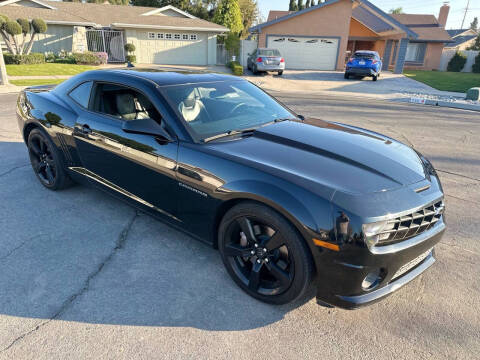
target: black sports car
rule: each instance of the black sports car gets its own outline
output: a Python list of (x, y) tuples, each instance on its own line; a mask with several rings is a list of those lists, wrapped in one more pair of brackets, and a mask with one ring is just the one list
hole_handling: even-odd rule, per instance
[(445, 231), (442, 187), (431, 163), (413, 149), (384, 135), (347, 125), (306, 118), (296, 114), (251, 83), (240, 78), (212, 73), (105, 70), (84, 72), (55, 87), (33, 87), (22, 92), (18, 99), (18, 123), (29, 151), (32, 166), (40, 182), (48, 189), (57, 190), (66, 187), (71, 181), (98, 186), (219, 249), (226, 268), (235, 282), (250, 295), (265, 302), (280, 304), (290, 302), (304, 295), (310, 284), (315, 280), (318, 302), (346, 308), (352, 308), (379, 300), (414, 279), (435, 262), (433, 248)]

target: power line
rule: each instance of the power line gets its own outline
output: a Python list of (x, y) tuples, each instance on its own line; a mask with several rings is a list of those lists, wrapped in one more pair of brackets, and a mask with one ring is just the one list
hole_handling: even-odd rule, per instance
[(465, 20), (466, 18), (467, 13), (469, 10), (469, 6), (470, 0), (467, 0), (467, 7), (466, 5), (464, 16), (462, 22), (461, 28), (463, 29)]

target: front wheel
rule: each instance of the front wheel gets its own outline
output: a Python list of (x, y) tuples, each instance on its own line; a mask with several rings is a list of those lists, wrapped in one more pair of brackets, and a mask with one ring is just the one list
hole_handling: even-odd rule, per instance
[(345, 73), (344, 76), (345, 79), (349, 79), (350, 75), (347, 73)]
[(377, 81), (378, 77), (378, 75), (374, 75), (372, 78), (373, 81)]
[(313, 261), (307, 245), (290, 223), (274, 210), (260, 204), (246, 202), (238, 205), (229, 210), (224, 217), (219, 227), (219, 247), (224, 264), (232, 279), (249, 295), (267, 303), (278, 304), (283, 304), (291, 302), (303, 296), (311, 283), (313, 271)]
[(278, 71), (278, 76), (282, 76), (283, 75), (283, 71)]

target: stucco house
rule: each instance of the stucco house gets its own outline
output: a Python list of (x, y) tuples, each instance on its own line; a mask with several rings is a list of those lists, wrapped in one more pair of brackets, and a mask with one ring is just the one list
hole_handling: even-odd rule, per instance
[(57, 52), (61, 50), (77, 52), (89, 51), (104, 51), (108, 53), (110, 62), (123, 62), (125, 56), (123, 48), (124, 43), (133, 43), (136, 47), (135, 54), (139, 63), (157, 64), (206, 65), (216, 63), (216, 47), (217, 35), (229, 31), (224, 27), (195, 17), (172, 6), (156, 8), (87, 3), (30, 0), (8, 0), (0, 2), (0, 13), (12, 19), (23, 18), (43, 18), (49, 27), (45, 34), (40, 34), (33, 48), (33, 52)]
[(466, 50), (470, 47), (474, 45), (476, 39), (479, 35), (479, 33), (471, 29), (452, 29), (447, 31), (454, 41), (453, 43), (450, 43), (445, 46), (445, 50)]
[(259, 47), (270, 47), (279, 49), (285, 60), (288, 69), (343, 70), (346, 60), (350, 54), (357, 50), (375, 50), (383, 57), (384, 69), (391, 69), (400, 74), (405, 67), (430, 70), (438, 69), (444, 44), (453, 41), (445, 29), (449, 8), (448, 4), (442, 5), (438, 19), (433, 15), (423, 15), (407, 14), (395, 15), (387, 14), (367, 0), (327, 0), (327, 1), (297, 12), (282, 11), (271, 11), (267, 21), (249, 29), (252, 34), (257, 34)]

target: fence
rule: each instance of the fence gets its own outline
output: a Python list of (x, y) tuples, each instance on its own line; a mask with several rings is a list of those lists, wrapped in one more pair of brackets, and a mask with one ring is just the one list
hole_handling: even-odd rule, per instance
[(106, 52), (108, 55), (108, 63), (121, 63), (125, 62), (124, 42), (123, 37), (123, 31), (107, 30), (87, 30), (87, 43), (88, 51), (97, 52)]
[[(463, 72), (472, 72), (472, 67), (475, 62), (475, 58), (480, 52), (478, 51), (468, 50), (464, 50), (466, 51), (458, 51), (467, 57), (467, 61), (462, 71)], [(456, 52), (456, 50), (444, 50), (441, 57), (440, 65), (439, 70), (442, 71), (446, 71), (449, 62)]]
[[(239, 55), (236, 60), (239, 61), (242, 66), (247, 67), (247, 62), (248, 54), (253, 52), (257, 47), (257, 42), (249, 40), (240, 40), (240, 46)], [(217, 44), (217, 65), (225, 65), (232, 60), (233, 52), (227, 50), (224, 44)]]

